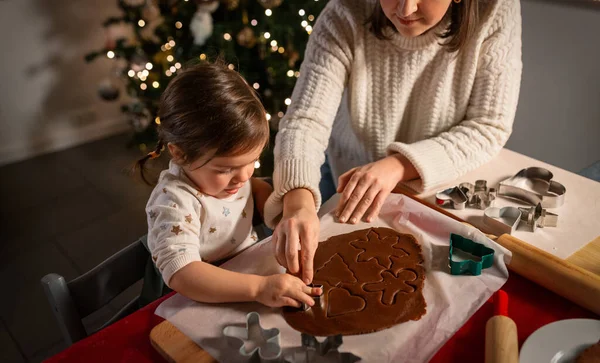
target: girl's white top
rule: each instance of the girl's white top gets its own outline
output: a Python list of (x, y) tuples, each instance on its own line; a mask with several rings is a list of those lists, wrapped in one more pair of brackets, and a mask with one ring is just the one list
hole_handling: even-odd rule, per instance
[(167, 286), (173, 274), (191, 262), (196, 261), (214, 262), (231, 256), (255, 243), (258, 239), (252, 225), (254, 206), (250, 181), (246, 183), (237, 193), (225, 199), (218, 199), (201, 193), (178, 165), (171, 161), (169, 168), (161, 173), (159, 180), (150, 197), (146, 207), (148, 226), (148, 246), (155, 264), (161, 273)]

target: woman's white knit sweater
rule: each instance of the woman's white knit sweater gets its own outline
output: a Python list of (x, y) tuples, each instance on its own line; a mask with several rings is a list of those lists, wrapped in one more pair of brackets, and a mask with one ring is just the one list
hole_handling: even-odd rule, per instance
[(318, 19), (310, 38), (290, 106), (280, 124), (276, 140), (274, 181), (275, 191), (267, 202), (265, 219), (270, 226), (274, 225), (282, 211), (282, 199), (285, 193), (296, 188), (306, 188), (312, 192), (318, 210), (321, 202), (319, 190), (320, 166), (324, 163), (326, 150), (335, 179), (349, 169), (375, 161), (391, 153), (401, 153), (414, 165), (421, 178), (407, 183), (413, 190), (422, 191), (452, 180), (488, 161), (503, 147), (511, 132), (518, 99), (522, 69), (521, 52), (521, 16), (519, 0), (491, 0), (484, 3), (489, 7), (474, 38), (460, 53), (450, 53), (440, 45), (443, 41), (438, 35), (447, 28), (447, 17), (433, 29), (416, 38), (407, 38), (394, 32), (391, 40), (378, 40), (368, 29), (366, 22), (377, 0), (330, 0)]

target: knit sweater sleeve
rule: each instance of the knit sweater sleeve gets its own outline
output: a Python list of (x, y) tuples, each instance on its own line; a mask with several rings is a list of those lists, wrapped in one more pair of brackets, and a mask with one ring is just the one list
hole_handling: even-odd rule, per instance
[(352, 0), (331, 0), (320, 14), (310, 37), (305, 53), (305, 58), (300, 69), (300, 74), (291, 98), (292, 102), (280, 124), (275, 147), (274, 191), (265, 205), (265, 222), (272, 228), (281, 217), (284, 195), (292, 189), (305, 188), (312, 192), (316, 208), (320, 208), (321, 198), (318, 186), (320, 179), (320, 167), (325, 159), (324, 153), (328, 143), (332, 126), (348, 77), (353, 57), (353, 35), (356, 21), (353, 17)]
[(518, 100), (522, 69), (521, 50), (521, 18), (519, 0), (505, 0), (490, 17), (487, 29), (482, 30), (484, 39), (479, 51), (476, 75), (465, 118), (462, 122), (437, 136), (410, 144), (395, 142), (389, 145), (387, 149), (388, 153), (400, 153), (407, 157), (419, 173), (421, 179), (405, 182), (408, 187), (420, 192), (455, 179), (467, 172), (492, 159), (503, 148), (511, 133)]

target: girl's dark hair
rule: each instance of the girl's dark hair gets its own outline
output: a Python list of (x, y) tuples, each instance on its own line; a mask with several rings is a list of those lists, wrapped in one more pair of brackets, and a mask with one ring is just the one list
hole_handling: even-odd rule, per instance
[(213, 63), (205, 62), (188, 67), (171, 80), (161, 97), (158, 114), (160, 122), (158, 129), (158, 142), (155, 150), (137, 162), (142, 179), (147, 183), (144, 166), (147, 160), (158, 156), (166, 144), (171, 143), (177, 146), (183, 153), (184, 162), (191, 162), (211, 152), (211, 158), (221, 156), (236, 156), (267, 145), (269, 138), (269, 128), (265, 110), (254, 89), (249, 86), (239, 73), (229, 69), (220, 61)]
[[(462, 0), (458, 3), (452, 1), (449, 9), (450, 15), (450, 23), (447, 29), (443, 33), (438, 35), (443, 39), (450, 39), (441, 45), (446, 46), (447, 52), (454, 52), (459, 51), (468, 43), (472, 36), (477, 30), (481, 17), (481, 13), (482, 7), (478, 0)], [(388, 27), (394, 32), (398, 32), (393, 24), (386, 16), (381, 7), (379, 0), (375, 0), (376, 5), (373, 12), (366, 22), (370, 29), (376, 37), (383, 40), (387, 40), (392, 39), (390, 35), (385, 33)]]

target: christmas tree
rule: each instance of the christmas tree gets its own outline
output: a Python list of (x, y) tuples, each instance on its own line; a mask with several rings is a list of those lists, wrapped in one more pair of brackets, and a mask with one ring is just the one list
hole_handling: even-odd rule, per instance
[[(156, 116), (160, 95), (170, 81), (184, 65), (196, 62), (209, 61), (219, 58), (226, 61), (231, 69), (238, 70), (260, 95), (275, 134), (279, 120), (285, 113), (297, 77), (307, 41), (317, 16), (325, 5), (326, 0), (220, 0), (117, 0), (123, 15), (109, 18), (103, 23), (108, 35), (104, 49), (89, 53), (85, 59), (90, 62), (100, 55), (115, 60), (115, 75), (124, 81), (130, 100), (120, 107), (126, 113), (135, 132), (133, 142), (144, 150), (156, 143)], [(107, 100), (119, 99), (119, 88), (110, 78), (99, 87), (100, 96)], [(272, 154), (268, 151), (262, 157), (262, 175), (268, 175), (272, 170)], [(110, 29), (125, 24), (131, 29), (128, 35), (115, 38), (111, 35)]]

